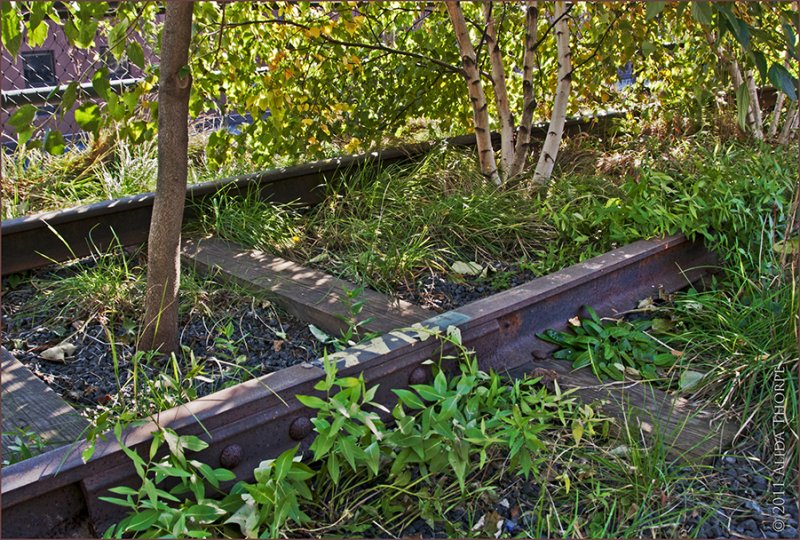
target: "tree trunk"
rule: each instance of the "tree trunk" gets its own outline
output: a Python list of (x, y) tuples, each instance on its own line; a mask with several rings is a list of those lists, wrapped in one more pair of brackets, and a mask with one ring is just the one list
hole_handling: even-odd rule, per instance
[[(705, 36), (708, 43), (720, 61), (727, 69), (733, 85), (734, 93), (737, 93), (741, 85), (746, 83), (745, 82), (738, 64), (735, 58), (731, 55), (720, 45), (716, 43), (716, 39), (710, 31), (706, 31)], [(754, 110), (751, 97), (751, 103), (746, 113), (746, 125), (755, 135), (757, 127), (755, 123)], [(748, 95), (750, 94), (748, 88)]]
[(782, 92), (778, 92), (775, 105), (772, 114), (767, 136), (768, 139), (772, 139), (776, 136), (783, 106), (786, 95)]
[(501, 170), (506, 177), (510, 172), (514, 155), (514, 120), (510, 109), (505, 74), (502, 57), (492, 13), (492, 0), (484, 0), (484, 16), (486, 27), (486, 39), (491, 67), (492, 81), (498, 113), (500, 118), (501, 136)]
[(140, 350), (158, 350), (164, 354), (179, 350), (178, 317), (178, 295), (180, 280), (180, 238), (187, 182), (188, 158), (188, 110), (191, 82), (191, 75), (181, 72), (188, 63), (188, 53), (192, 29), (193, 2), (172, 1), (167, 3), (161, 47), (158, 99), (158, 166), (157, 183), (148, 241), (147, 285), (142, 335), (138, 344)]
[(499, 186), (502, 182), (496, 164), (489, 125), (488, 105), (482, 85), (480, 71), (477, 65), (477, 60), (474, 48), (470, 39), (468, 28), (462, 11), (459, 2), (455, 0), (447, 0), (446, 5), (456, 36), (462, 60), (464, 75), (467, 83), (468, 91), (472, 105), (477, 149), (479, 156), (479, 161), (483, 175)]
[(555, 17), (560, 20), (555, 26), (557, 45), (558, 69), (558, 80), (552, 114), (547, 135), (541, 151), (533, 179), (535, 183), (544, 184), (550, 178), (561, 142), (566, 118), (566, 111), (570, 92), (572, 71), (571, 60), (569, 26), (568, 17), (564, 16), (565, 12), (565, 4), (562, 0), (555, 4)]
[(762, 141), (764, 137), (763, 130), (763, 120), (761, 108), (752, 70), (748, 70), (746, 73), (746, 80), (748, 92), (750, 96), (750, 105), (753, 121), (753, 133), (755, 138)]
[(779, 136), (778, 135), (777, 143), (781, 145), (785, 145), (789, 142), (791, 134), (798, 117), (797, 102), (793, 100), (790, 104), (783, 127)]
[(527, 158), (530, 153), (530, 139), (533, 115), (536, 105), (533, 88), (533, 73), (537, 39), (538, 9), (536, 1), (530, 1), (527, 6), (526, 15), (526, 29), (523, 59), (523, 109), (517, 134), (517, 138), (514, 151), (514, 157), (508, 177), (518, 176), (524, 168)]

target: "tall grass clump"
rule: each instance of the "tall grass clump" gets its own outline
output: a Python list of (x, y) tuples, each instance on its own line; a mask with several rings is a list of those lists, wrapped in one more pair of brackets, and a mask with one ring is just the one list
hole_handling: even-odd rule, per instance
[(393, 292), (397, 284), (410, 281), (431, 270), (441, 270), (455, 260), (486, 262), (526, 257), (546, 243), (551, 236), (551, 228), (537, 215), (528, 191), (520, 187), (499, 189), (485, 181), (472, 154), (440, 147), (418, 162), (382, 166), (378, 163), (348, 171), (329, 185), (326, 200), (311, 211), (306, 236), (301, 247), (309, 260), (329, 257), (331, 266), (342, 275), (366, 283), (379, 290)]
[(214, 234), (219, 237), (247, 247), (280, 254), (284, 253), (298, 242), (302, 233), (301, 218), (298, 205), (288, 204), (275, 204), (261, 199), (257, 190), (252, 190), (242, 196), (230, 196), (223, 189), (219, 194), (201, 206), (197, 228), (203, 234)]
[(41, 149), (22, 146), (11, 152), (4, 155), (2, 160), (2, 196), (4, 203), (3, 220), (27, 214), (90, 202), (104, 198), (103, 189), (95, 174), (98, 164), (108, 159), (113, 150), (113, 140), (104, 136), (89, 140), (83, 148), (74, 148), (60, 155), (52, 155)]

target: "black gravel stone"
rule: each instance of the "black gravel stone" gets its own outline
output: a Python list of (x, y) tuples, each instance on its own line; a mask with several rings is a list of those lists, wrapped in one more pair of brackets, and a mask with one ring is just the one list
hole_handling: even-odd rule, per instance
[[(21, 312), (35, 290), (29, 285), (3, 293), (3, 318), (8, 322), (2, 337), (2, 345), (66, 400), (80, 409), (91, 408), (106, 404), (118, 392), (119, 384), (128, 380), (133, 368), (135, 335), (108, 320), (104, 325), (97, 321), (84, 325), (68, 320), (52, 322), (54, 314), (29, 315)], [(248, 302), (244, 305), (226, 306), (224, 313), (216, 313), (212, 316), (198, 315), (182, 322), (181, 344), (191, 350), (197, 362), (203, 364), (207, 381), (196, 379), (193, 384), (198, 397), (251, 377), (245, 370), (257, 376), (317, 358), (322, 352), (319, 343), (311, 334), (306, 324), (288, 317), (277, 319), (274, 310), (268, 304), (257, 306)], [(66, 340), (77, 346), (74, 354), (62, 363), (43, 360), (40, 353)], [(113, 332), (117, 358), (115, 367), (106, 327)], [(154, 378), (164, 366), (162, 361), (145, 368)], [(222, 319), (232, 325), (230, 336), (226, 336), (219, 323)], [(189, 357), (181, 359), (183, 373), (188, 369)]]

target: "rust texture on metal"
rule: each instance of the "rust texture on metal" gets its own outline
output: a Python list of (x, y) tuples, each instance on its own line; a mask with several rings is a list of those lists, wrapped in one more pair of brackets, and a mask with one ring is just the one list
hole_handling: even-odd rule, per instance
[[(638, 242), (422, 322), (421, 327), (395, 330), (373, 340), (329, 356), (336, 361), (342, 376), (362, 374), (369, 385), (380, 384), (376, 400), (389, 406), (397, 400), (391, 390), (428, 379), (428, 367), (421, 363), (438, 355), (442, 344), (437, 339), (421, 339), (433, 329), (444, 330), (453, 325), (459, 328), (464, 345), (477, 351), (482, 368), (506, 372), (529, 364), (532, 351), (547, 351), (547, 346), (535, 338), (535, 334), (548, 328), (563, 328), (587, 301), (604, 317), (634, 307), (639, 299), (662, 291), (670, 292), (700, 278), (714, 259), (701, 245), (678, 236)], [(158, 425), (203, 438), (210, 444), (209, 449), (193, 454), (193, 458), (210, 463), (219, 462), (226, 449), (236, 445), (243, 450), (232, 469), (239, 479), (248, 479), (259, 462), (297, 444), (298, 435), (307, 446), (312, 411), (304, 407), (294, 395), (320, 395), (312, 387), (324, 374), (321, 362), (293, 366), (160, 413)], [(84, 444), (58, 448), (3, 469), (2, 496), (3, 511), (2, 534), (6, 536), (47, 536), (63, 525), (88, 514), (95, 533), (102, 533), (107, 525), (120, 518), (123, 509), (98, 500), (113, 486), (136, 485), (135, 471), (112, 435), (105, 441), (98, 440), (94, 457), (85, 465), (80, 458)], [(152, 423), (124, 430), (123, 444), (145, 455), (156, 424)], [(56, 519), (30, 518), (53, 513), (51, 499), (62, 498)]]
[[(153, 192), (136, 195), (58, 211), (49, 212), (1, 221), (0, 228), (2, 243), (0, 270), (3, 276), (85, 256), (104, 250), (117, 243), (126, 246), (142, 244), (147, 240), (154, 196)], [(196, 218), (198, 205), (219, 193), (223, 188), (228, 195), (237, 195), (256, 190), (262, 198), (276, 202), (298, 201), (304, 204), (320, 203), (324, 194), (323, 186), (341, 171), (370, 162), (385, 163), (399, 162), (424, 154), (438, 143), (418, 143), (361, 154), (335, 158), (289, 167), (263, 171), (192, 185), (187, 188), (185, 217), (187, 221)], [(619, 113), (610, 113), (602, 116), (569, 120), (565, 128), (568, 132), (593, 131), (602, 132)], [(467, 147), (474, 146), (475, 138), (471, 134), (443, 140), (446, 145)], [(533, 135), (541, 138), (546, 135), (545, 126), (535, 126)], [(499, 136), (493, 133), (493, 144), (499, 144)]]

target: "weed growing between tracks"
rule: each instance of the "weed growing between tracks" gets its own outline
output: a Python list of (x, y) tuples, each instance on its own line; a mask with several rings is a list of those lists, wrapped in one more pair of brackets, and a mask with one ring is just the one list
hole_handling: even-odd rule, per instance
[[(535, 378), (512, 380), (479, 371), (475, 358), (458, 344), (455, 335), (435, 334), (458, 350), (457, 367), (449, 357), (433, 368), (433, 382), (395, 391), (399, 401), (387, 423), (377, 412), (384, 406), (373, 402), (376, 387), (367, 387), (363, 378), (338, 377), (332, 362), (325, 362), (326, 377), (316, 385), (317, 395), (298, 398), (318, 413), (312, 421), (317, 436), (304, 453), (296, 446), (273, 459), (262, 462), (254, 472), (255, 480), (221, 485), (233, 475), (188, 458), (185, 451), (205, 448), (204, 442), (160, 429), (148, 458), (129, 451), (143, 482), (138, 488), (114, 488), (115, 497), (106, 500), (128, 508), (129, 515), (107, 532), (106, 536), (281, 537), (347, 536), (352, 537), (422, 536), (427, 537), (574, 537), (632, 536), (650, 532), (656, 537), (674, 537), (693, 532), (683, 524), (691, 513), (705, 516), (717, 496), (706, 485), (708, 467), (680, 465), (657, 434), (647, 437), (625, 425), (609, 431), (612, 421), (604, 418), (595, 404), (579, 404), (555, 384), (551, 392)], [(168, 444), (166, 456), (156, 459), (156, 448)], [(162, 482), (169, 477), (178, 484), (169, 490)], [(439, 367), (450, 366), (450, 377)]]
[[(265, 461), (254, 471), (255, 483), (239, 482), (216, 499), (206, 493), (204, 478), (213, 486), (223, 473), (184, 459), (183, 450), (200, 441), (183, 437), (169, 444), (169, 454), (159, 462), (128, 453), (138, 463), (143, 483), (139, 490), (120, 488), (113, 490), (126, 498), (109, 499), (134, 511), (108, 534), (200, 536), (315, 536), (336, 534), (382, 536), (391, 530), (399, 534), (420, 519), (444, 532), (468, 534), (475, 520), (497, 499), (499, 478), (505, 475), (532, 480), (540, 478), (548, 444), (578, 445), (606, 424), (590, 406), (580, 406), (562, 392), (550, 393), (534, 379), (504, 381), (497, 375), (480, 372), (474, 359), (450, 336), (450, 343), (459, 346), (458, 374), (448, 378), (440, 366), (434, 366), (434, 382), (394, 391), (400, 400), (392, 412), (393, 424), (386, 424), (376, 410), (389, 411), (373, 400), (378, 387), (367, 388), (363, 377), (337, 377), (334, 362), (325, 360), (325, 378), (314, 387), (321, 395), (298, 397), (307, 406), (318, 411), (312, 422), (317, 435), (302, 463), (296, 447), (274, 460)], [(169, 492), (156, 490), (160, 479), (176, 476), (180, 485)], [(483, 525), (492, 533), (504, 524), (496, 520)], [(165, 431), (156, 444), (176, 436)], [(461, 517), (454, 519), (451, 514), (458, 509)], [(562, 480), (568, 490), (568, 475)]]

